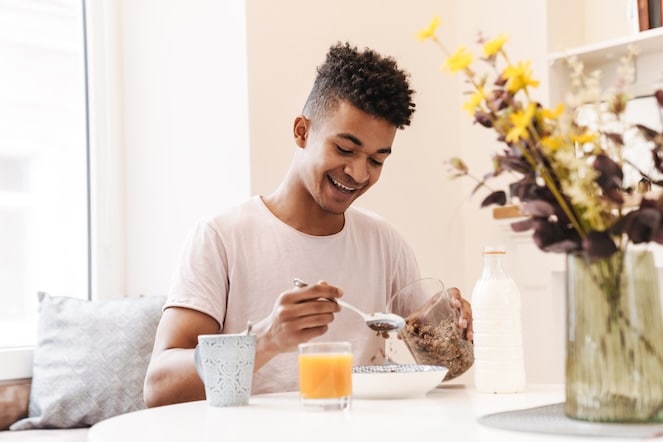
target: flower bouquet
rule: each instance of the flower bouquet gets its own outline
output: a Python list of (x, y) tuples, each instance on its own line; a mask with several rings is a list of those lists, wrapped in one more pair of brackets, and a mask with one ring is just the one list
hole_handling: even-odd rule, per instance
[[(622, 59), (617, 69), (617, 80), (607, 91), (600, 88), (600, 72), (585, 73), (583, 64), (574, 57), (569, 58), (571, 92), (564, 103), (550, 108), (531, 98), (530, 91), (538, 86), (529, 61), (511, 61), (505, 48), (508, 38), (504, 34), (490, 40), (480, 35), (477, 40), (483, 54), (478, 58), (464, 46), (452, 52), (435, 35), (441, 20), (435, 19), (416, 36), (423, 41), (430, 40), (441, 49), (445, 58), (443, 69), (464, 75), (469, 95), (463, 107), (478, 125), (494, 132), (500, 147), (491, 153), (493, 168), (480, 178), (472, 174), (462, 158), (450, 158), (451, 177), (467, 177), (476, 181), (473, 193), (487, 189), (480, 206), (515, 204), (523, 216), (510, 225), (517, 232), (531, 231), (534, 242), (542, 251), (566, 253), (567, 257), (567, 305), (566, 414), (574, 418), (602, 421), (663, 421), (663, 330), (657, 276), (651, 252), (632, 245), (663, 242), (663, 133), (647, 126), (629, 123), (625, 117), (629, 101), (628, 86), (633, 80), (633, 64), (638, 52), (633, 48)], [(513, 179), (506, 189), (492, 189), (492, 179), (509, 175)], [(663, 118), (663, 89), (652, 94), (656, 101), (659, 118)], [(635, 145), (647, 152), (644, 162), (632, 154)]]

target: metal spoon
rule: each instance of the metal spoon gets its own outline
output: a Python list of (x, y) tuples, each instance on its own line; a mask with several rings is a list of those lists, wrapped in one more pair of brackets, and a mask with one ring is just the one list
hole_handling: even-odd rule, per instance
[[(405, 321), (401, 316), (391, 313), (378, 312), (367, 314), (350, 304), (340, 299), (333, 298), (335, 299), (328, 299), (329, 301), (338, 303), (340, 305), (353, 311), (361, 316), (364, 320), (367, 326), (372, 329), (379, 332), (386, 332), (400, 329), (405, 325)], [(297, 278), (293, 279), (295, 287), (305, 287), (307, 284)]]

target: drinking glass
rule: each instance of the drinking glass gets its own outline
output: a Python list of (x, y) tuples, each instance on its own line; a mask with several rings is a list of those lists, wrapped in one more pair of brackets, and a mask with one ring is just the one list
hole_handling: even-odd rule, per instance
[(327, 410), (342, 410), (350, 407), (352, 392), (352, 361), (351, 344), (347, 342), (316, 342), (299, 344), (298, 364), (299, 368), (300, 398), (302, 407)]

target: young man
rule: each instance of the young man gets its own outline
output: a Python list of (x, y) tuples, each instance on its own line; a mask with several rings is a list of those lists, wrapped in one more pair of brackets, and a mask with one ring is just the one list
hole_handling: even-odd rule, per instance
[[(253, 393), (297, 390), (297, 344), (314, 339), (351, 341), (354, 365), (378, 363), (383, 359), (384, 340), (366, 326), (361, 317), (329, 300), (340, 297), (366, 312), (384, 311), (388, 300), (399, 288), (420, 277), (418, 265), (412, 250), (392, 227), (375, 214), (350, 205), (378, 181), (384, 164), (389, 156), (397, 130), (409, 125), (414, 106), (407, 73), (399, 69), (394, 60), (367, 49), (360, 51), (346, 43), (332, 46), (317, 76), (302, 113), (294, 119), (293, 134), (297, 149), (288, 172), (277, 189), (269, 195), (257, 196), (198, 225), (187, 240), (159, 327), (145, 384), (145, 399), (148, 407), (205, 398), (204, 387), (194, 368), (193, 351), (199, 334), (240, 333), (251, 321), (257, 340)], [(455, 288), (450, 293), (462, 314), (461, 325), (467, 329), (467, 338), (472, 339), (470, 306)], [(294, 287), (293, 277), (309, 283), (306, 287)]]

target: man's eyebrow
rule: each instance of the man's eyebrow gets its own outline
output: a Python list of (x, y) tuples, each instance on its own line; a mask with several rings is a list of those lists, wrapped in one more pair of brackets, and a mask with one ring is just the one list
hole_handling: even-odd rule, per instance
[(354, 144), (358, 146), (363, 146), (363, 142), (353, 135), (348, 133), (340, 133), (336, 135), (342, 138), (344, 138), (350, 141)]
[[(361, 147), (362, 145), (363, 147), (363, 142), (353, 135), (348, 133), (340, 133), (336, 135), (350, 141), (354, 144)], [(386, 148), (379, 149), (376, 153), (383, 154), (391, 154), (392, 150), (391, 147), (384, 147)]]

